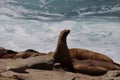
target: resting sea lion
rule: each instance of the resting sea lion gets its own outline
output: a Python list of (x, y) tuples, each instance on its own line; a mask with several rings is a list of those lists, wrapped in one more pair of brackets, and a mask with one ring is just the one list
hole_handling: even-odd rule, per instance
[(25, 58), (38, 56), (47, 55), (45, 53), (41, 53), (32, 49), (27, 49), (27, 50), (20, 52), (17, 53), (14, 57), (14, 59), (21, 58)]
[(73, 59), (73, 65), (76, 71), (82, 73), (84, 73), (92, 75), (101, 75), (105, 74), (108, 70), (120, 70), (120, 66), (116, 65), (112, 63), (107, 62), (98, 60), (83, 60)]
[(76, 71), (77, 72), (90, 75), (95, 76), (99, 76), (104, 74), (108, 72), (109, 71), (105, 68), (98, 66), (90, 66), (83, 64), (85, 65), (81, 64), (77, 64), (75, 65), (76, 64), (73, 65)]
[(60, 32), (57, 44), (56, 51), (55, 49), (54, 55), (55, 63), (60, 63), (60, 64), (63, 69), (67, 68), (69, 71), (74, 72), (74, 70), (71, 57), (70, 56), (69, 51), (67, 46), (66, 39), (67, 36), (70, 32), (70, 30), (64, 30)]
[(81, 60), (88, 59), (99, 60), (108, 62), (113, 63), (114, 63), (112, 59), (109, 57), (103, 54), (96, 52), (84, 49), (78, 48), (73, 48), (69, 49), (69, 50), (71, 57), (71, 58), (75, 58)]
[(80, 60), (74, 59), (73, 62), (74, 64), (78, 64), (81, 65), (79, 64), (90, 66), (98, 66), (103, 67), (109, 70), (120, 70), (120, 66), (116, 65), (112, 63), (107, 62), (98, 60)]

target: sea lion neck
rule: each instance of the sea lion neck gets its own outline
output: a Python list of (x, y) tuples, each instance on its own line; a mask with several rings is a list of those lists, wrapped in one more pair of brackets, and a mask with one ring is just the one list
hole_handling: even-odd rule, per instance
[(58, 41), (57, 45), (58, 43), (57, 48), (60, 47), (62, 47), (58, 44), (62, 44), (63, 47), (64, 44), (64, 47), (68, 49), (67, 46), (67, 41), (66, 40), (67, 36), (70, 32), (70, 30), (65, 30), (61, 31), (59, 35)]
[(67, 55), (69, 54), (69, 50), (68, 50), (66, 38), (70, 31), (71, 30), (64, 30), (60, 32), (58, 40), (57, 45), (55, 52), (54, 58), (56, 59), (56, 63), (60, 58), (67, 57), (62, 55), (64, 55), (68, 54)]

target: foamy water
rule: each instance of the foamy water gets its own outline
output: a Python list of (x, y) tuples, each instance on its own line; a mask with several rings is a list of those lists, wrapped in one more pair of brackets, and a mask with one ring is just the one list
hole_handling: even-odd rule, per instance
[[(101, 3), (100, 2), (98, 7), (97, 5), (91, 3), (88, 4), (90, 7), (86, 7), (83, 5), (81, 6), (77, 6), (79, 2), (82, 2), (82, 0), (78, 1), (79, 0), (76, 0), (72, 2), (66, 0), (62, 0), (62, 3), (56, 0), (36, 0), (39, 2), (38, 3), (31, 0), (29, 0), (33, 2), (30, 2), (22, 0), (1, 0), (0, 3), (0, 46), (5, 48), (14, 50), (18, 51), (22, 51), (27, 49), (30, 48), (37, 50), (41, 52), (46, 52), (53, 51), (56, 47), (58, 36), (61, 30), (66, 29), (70, 29), (71, 31), (67, 38), (68, 46), (70, 48), (74, 47), (79, 48), (83, 48), (103, 53), (109, 56), (115, 60), (115, 61), (120, 63), (119, 49), (120, 45), (120, 35), (119, 37), (120, 31), (120, 20), (119, 16), (120, 7), (119, 0), (115, 0), (117, 1), (113, 3), (115, 4), (111, 4), (111, 2), (105, 2), (109, 5), (101, 5)], [(65, 5), (70, 4), (64, 8), (61, 4)], [(70, 5), (75, 6), (73, 7), (69, 7)], [(91, 6), (90, 5), (90, 4), (94, 5), (95, 6)], [(104, 2), (104, 0), (100, 0), (102, 1)], [(83, 2), (84, 4), (87, 2)], [(28, 5), (32, 5), (32, 7), (30, 6)], [(94, 0), (93, 3), (95, 3)], [(104, 14), (105, 16), (102, 15)]]

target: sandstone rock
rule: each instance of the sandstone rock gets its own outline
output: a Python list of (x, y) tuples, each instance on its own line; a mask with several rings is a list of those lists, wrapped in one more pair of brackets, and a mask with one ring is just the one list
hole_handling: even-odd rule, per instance
[[(78, 73), (74, 73), (63, 71), (54, 71), (44, 70), (30, 69), (25, 70), (28, 72), (27, 74), (23, 73), (18, 73), (10, 71), (2, 72), (1, 75), (0, 80), (15, 80), (13, 79), (18, 80), (120, 80), (120, 76), (115, 76), (118, 75), (120, 72), (120, 71), (116, 70), (117, 71), (110, 71), (104, 75), (100, 76), (92, 76)], [(1, 79), (1, 77), (3, 78), (5, 79)]]
[(7, 63), (14, 61), (15, 60), (9, 59), (0, 59), (0, 72), (6, 71), (7, 69), (6, 70)]
[(40, 69), (51, 70), (53, 67), (54, 59), (52, 57), (48, 56), (35, 56), (37, 57), (32, 57), (24, 59), (17, 59), (11, 62), (8, 62), (6, 68), (8, 69), (6, 70), (11, 70), (19, 72), (24, 72), (25, 69), (29, 68), (36, 69)]
[(8, 50), (2, 47), (0, 47), (0, 58), (13, 58), (15, 56), (17, 52), (12, 50)]
[(0, 48), (0, 58), (3, 58), (4, 55), (6, 55), (7, 51), (5, 48), (1, 47)]
[(70, 80), (74, 79), (74, 76), (73, 75), (75, 74), (71, 73), (64, 72), (58, 71), (50, 71), (40, 70), (36, 70), (30, 69), (26, 71), (30, 73), (27, 75), (17, 75), (18, 78), (22, 80)]
[[(24, 80), (120, 80), (120, 77), (107, 76), (107, 75), (116, 73), (117, 72), (113, 71), (101, 76), (92, 76), (78, 73), (74, 73), (63, 71), (53, 71), (39, 70), (29, 69), (25, 71), (29, 72), (29, 74), (25, 75), (16, 75), (19, 79)], [(118, 72), (120, 72), (119, 70)]]

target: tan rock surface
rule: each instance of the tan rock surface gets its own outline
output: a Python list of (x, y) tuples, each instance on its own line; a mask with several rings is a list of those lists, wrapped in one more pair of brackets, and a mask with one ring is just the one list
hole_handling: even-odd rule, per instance
[(77, 73), (66, 72), (60, 71), (53, 71), (39, 70), (29, 69), (26, 71), (30, 73), (25, 75), (21, 74), (18, 74), (17, 77), (18, 78), (22, 80), (120, 80), (120, 76), (118, 76), (120, 73), (120, 71), (110, 71), (106, 74), (102, 76), (91, 76), (83, 74)]
[[(0, 59), (0, 80), (120, 80), (120, 70), (112, 70), (112, 71), (109, 71), (105, 75), (102, 75), (102, 76), (90, 76), (91, 75), (81, 74), (81, 73), (72, 73), (72, 72), (66, 72), (67, 71), (59, 70), (58, 68), (56, 71), (54, 70), (54, 71), (53, 70), (28, 69), (26, 68), (27, 70), (26, 70), (28, 73), (17, 73), (17, 72), (10, 71), (10, 70), (8, 71), (6, 70), (6, 66), (8, 66), (9, 63), (15, 64), (15, 65), (12, 65), (12, 68), (17, 68), (14, 66), (17, 65), (17, 67), (21, 64), (19, 63), (16, 64), (16, 60), (13, 60), (13, 59)], [(37, 57), (38, 59), (35, 59), (35, 58), (32, 59), (30, 58), (30, 59), (27, 59), (28, 61), (25, 61), (31, 64), (31, 63), (34, 63), (34, 61), (31, 61), (31, 60), (35, 59), (35, 63), (36, 61), (39, 62), (40, 59), (39, 59), (40, 57), (39, 58)], [(26, 60), (26, 59), (20, 59), (20, 60), (23, 60), (21, 63), (24, 66), (23, 63), (24, 63), (24, 60)], [(44, 58), (42, 62), (46, 62), (44, 61)], [(19, 64), (18, 66), (17, 64)], [(14, 61), (15, 61), (15, 62)], [(28, 64), (27, 65), (28, 65)]]
[(35, 56), (37, 57), (32, 57), (24, 59), (17, 59), (11, 62), (8, 62), (6, 67), (8, 71), (9, 70), (20, 71), (24, 70), (28, 68), (37, 69), (43, 69), (47, 70), (52, 69), (54, 60), (52, 57), (48, 56)]
[(110, 71), (104, 75), (100, 76), (92, 76), (79, 73), (74, 73), (63, 71), (54, 71), (44, 70), (30, 69), (25, 70), (28, 72), (27, 74), (23, 73), (18, 73), (10, 71), (2, 72), (1, 75), (0, 80), (10, 80), (8, 79), (13, 80), (120, 80), (120, 71), (116, 70), (117, 71)]

